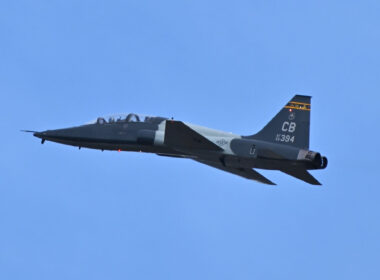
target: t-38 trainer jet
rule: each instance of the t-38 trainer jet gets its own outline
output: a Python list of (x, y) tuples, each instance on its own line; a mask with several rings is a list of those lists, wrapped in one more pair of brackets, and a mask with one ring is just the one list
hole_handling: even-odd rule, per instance
[(316, 152), (309, 150), (310, 104), (311, 96), (295, 95), (263, 129), (254, 135), (242, 136), (162, 117), (149, 117), (131, 113), (106, 117), (100, 117), (90, 123), (75, 127), (38, 132), (34, 132), (34, 136), (42, 139), (41, 144), (46, 140), (69, 145), (103, 150), (134, 151), (153, 153), (162, 156), (188, 158), (215, 168), (266, 184), (273, 185), (275, 184), (253, 169), (263, 169), (278, 170), (313, 185), (321, 185), (307, 170), (324, 169), (327, 165), (327, 158)]

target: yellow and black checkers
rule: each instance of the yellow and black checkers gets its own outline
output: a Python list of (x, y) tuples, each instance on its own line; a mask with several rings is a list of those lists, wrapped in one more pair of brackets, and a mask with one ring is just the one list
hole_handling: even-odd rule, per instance
[(311, 109), (311, 104), (299, 102), (292, 101), (288, 103), (284, 108), (289, 109), (301, 110), (306, 111), (310, 111)]

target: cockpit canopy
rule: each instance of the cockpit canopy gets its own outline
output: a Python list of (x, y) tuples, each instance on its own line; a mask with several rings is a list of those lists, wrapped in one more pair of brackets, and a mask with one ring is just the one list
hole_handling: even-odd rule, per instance
[(154, 117), (138, 114), (132, 113), (128, 113), (130, 114), (118, 114), (110, 115), (102, 117), (98, 117), (97, 120), (91, 122), (88, 124), (93, 124), (97, 123), (100, 124), (113, 123), (124, 122), (128, 123), (135, 122), (156, 123), (160, 123), (168, 118), (158, 117)]

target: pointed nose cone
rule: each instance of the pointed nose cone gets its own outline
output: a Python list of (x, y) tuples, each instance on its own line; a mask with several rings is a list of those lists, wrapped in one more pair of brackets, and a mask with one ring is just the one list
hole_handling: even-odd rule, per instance
[(34, 135), (32, 136), (38, 137), (36, 138), (41, 138), (42, 140), (43, 136), (43, 132), (36, 132), (32, 134)]
[(60, 129), (52, 130), (48, 130), (40, 132), (35, 132), (33, 135), (38, 138), (42, 139), (40, 143), (44, 143), (45, 141), (49, 141), (77, 146), (81, 146), (84, 139), (88, 139), (92, 137), (92, 129), (85, 127), (73, 127), (69, 128)]
[(67, 128), (69, 129), (64, 129), (50, 130), (39, 132), (35, 132), (33, 135), (38, 138), (42, 139), (43, 141), (46, 140), (57, 142), (58, 141), (64, 140), (68, 138), (73, 136), (73, 129), (71, 128)]
[(60, 135), (56, 132), (60, 130), (46, 130), (48, 131), (37, 132), (33, 133), (34, 136), (38, 138), (44, 139), (55, 138)]
[(36, 137), (42, 139), (41, 142), (41, 144), (45, 144), (44, 143), (46, 139), (45, 132), (37, 132), (33, 133), (34, 134), (32, 135)]

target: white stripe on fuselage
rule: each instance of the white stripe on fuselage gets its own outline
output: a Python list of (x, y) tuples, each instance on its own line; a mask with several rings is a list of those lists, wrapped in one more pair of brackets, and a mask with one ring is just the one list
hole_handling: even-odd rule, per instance
[(228, 132), (212, 129), (205, 127), (188, 123), (184, 123), (192, 129), (223, 149), (225, 154), (234, 154), (230, 148), (230, 144), (233, 139), (240, 139), (241, 137), (242, 136), (238, 135)]

